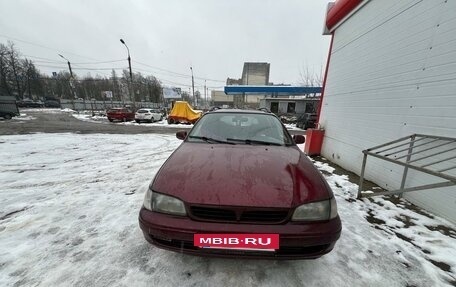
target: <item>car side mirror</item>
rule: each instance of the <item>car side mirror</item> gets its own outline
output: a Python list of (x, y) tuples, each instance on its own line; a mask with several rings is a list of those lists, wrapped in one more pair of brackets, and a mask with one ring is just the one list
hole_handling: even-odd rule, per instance
[(293, 140), (294, 140), (296, 144), (301, 144), (305, 143), (305, 137), (302, 135), (293, 135)]
[(177, 132), (176, 133), (176, 138), (181, 140), (185, 140), (187, 136), (187, 131), (179, 131)]

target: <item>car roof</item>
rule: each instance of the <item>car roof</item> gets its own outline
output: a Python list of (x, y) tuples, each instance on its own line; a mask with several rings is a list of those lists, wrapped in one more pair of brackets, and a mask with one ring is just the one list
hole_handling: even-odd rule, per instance
[(216, 109), (216, 110), (208, 112), (209, 113), (233, 113), (240, 114), (238, 113), (245, 114), (268, 114), (273, 115), (272, 113), (266, 112), (262, 110), (253, 110), (235, 109)]

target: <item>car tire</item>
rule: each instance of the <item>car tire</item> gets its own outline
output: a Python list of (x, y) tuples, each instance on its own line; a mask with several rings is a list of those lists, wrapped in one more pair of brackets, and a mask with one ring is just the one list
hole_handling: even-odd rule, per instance
[(111, 122), (113, 122), (113, 119), (109, 118), (107, 119)]
[(136, 123), (140, 124), (141, 121), (140, 120), (136, 120), (135, 119)]
[(6, 114), (3, 116), (5, 120), (9, 120), (13, 117), (9, 114)]
[(168, 118), (168, 124), (175, 124), (175, 122), (173, 118)]
[(159, 120), (160, 121), (162, 121), (163, 120), (163, 116), (161, 116)]

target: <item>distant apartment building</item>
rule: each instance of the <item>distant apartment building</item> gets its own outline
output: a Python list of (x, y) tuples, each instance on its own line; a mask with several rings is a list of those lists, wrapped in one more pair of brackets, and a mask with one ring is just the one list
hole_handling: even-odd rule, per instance
[[(269, 81), (270, 67), (270, 63), (260, 62), (245, 62), (243, 68), (242, 74), (242, 78), (239, 79), (227, 78), (226, 85), (270, 85)], [(259, 107), (260, 103), (260, 100), (266, 96), (261, 94), (262, 95), (238, 95), (230, 96), (232, 99), (230, 106), (241, 107), (247, 106), (254, 107)], [(220, 93), (225, 93), (222, 91), (215, 91), (218, 98), (216, 99), (222, 99)], [(214, 104), (216, 101), (213, 97)]]
[(242, 84), (245, 85), (268, 85), (269, 81), (270, 67), (270, 63), (245, 62), (244, 65), (242, 75)]

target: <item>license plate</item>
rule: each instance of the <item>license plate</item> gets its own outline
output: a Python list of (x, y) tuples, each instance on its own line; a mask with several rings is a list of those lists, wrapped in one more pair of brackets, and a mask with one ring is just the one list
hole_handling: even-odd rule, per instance
[(229, 249), (245, 250), (266, 251), (273, 251), (279, 248), (279, 234), (194, 234), (194, 246), (202, 248)]

